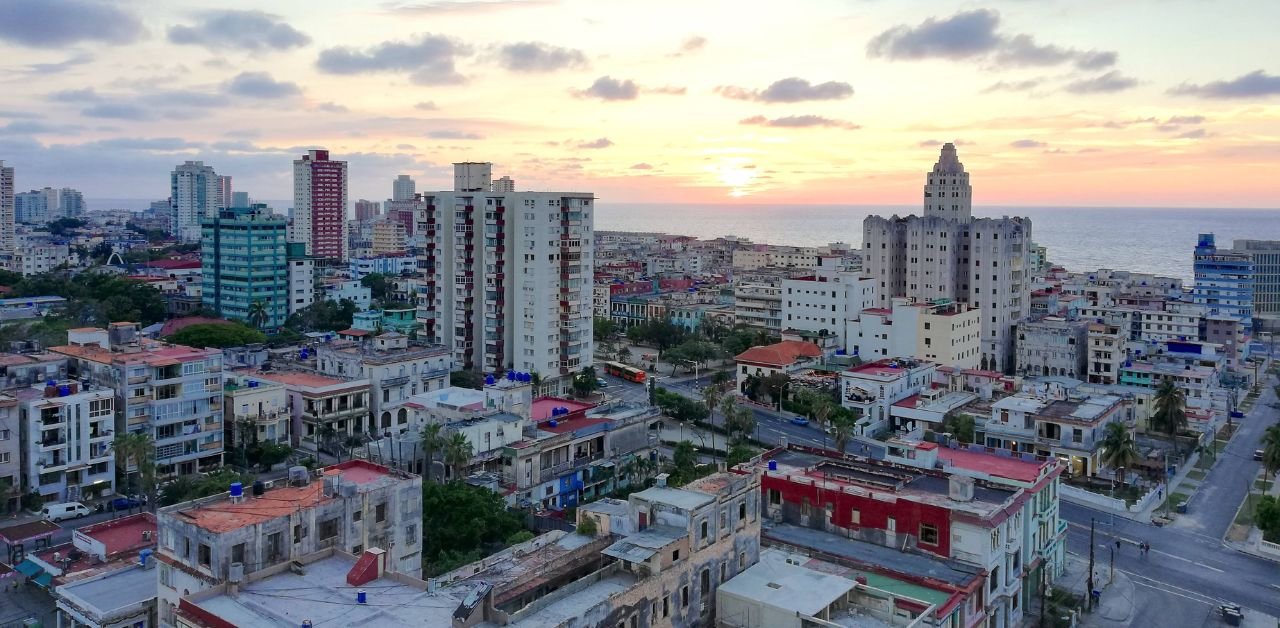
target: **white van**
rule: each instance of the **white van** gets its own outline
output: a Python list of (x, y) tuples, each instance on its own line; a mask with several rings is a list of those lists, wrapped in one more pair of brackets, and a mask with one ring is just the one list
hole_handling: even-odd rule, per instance
[(93, 511), (79, 502), (66, 502), (46, 505), (41, 512), (43, 518), (50, 521), (56, 522), (64, 520), (77, 518), (88, 515)]

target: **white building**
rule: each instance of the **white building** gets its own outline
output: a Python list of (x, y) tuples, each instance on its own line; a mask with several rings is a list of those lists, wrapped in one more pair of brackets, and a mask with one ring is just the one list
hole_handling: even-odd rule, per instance
[(964, 303), (943, 300), (938, 302), (922, 303), (903, 297), (891, 299), (891, 308), (871, 308), (862, 310), (856, 320), (850, 321), (847, 327), (847, 347), (850, 353), (867, 360), (903, 357), (924, 359), (959, 368), (974, 368), (979, 365), (981, 356), (980, 332), (981, 328), (981, 310)]
[(393, 189), (392, 200), (397, 201), (413, 201), (416, 191), (416, 182), (409, 175), (401, 174), (393, 181)]
[(982, 309), (982, 367), (987, 369), (1008, 370), (1013, 365), (1013, 326), (1030, 312), (1030, 279), (1026, 266), (1031, 242), (1031, 222), (1024, 218), (976, 219), (972, 217), (972, 187), (952, 143), (946, 143), (932, 171), (926, 175), (923, 216), (889, 217), (870, 216), (864, 220), (864, 269), (876, 282), (878, 305), (886, 308), (893, 297), (908, 296), (919, 300), (948, 299), (968, 302)]
[(1017, 328), (1016, 353), (1017, 374), (1031, 376), (1063, 376), (1085, 380), (1088, 372), (1087, 363), (1089, 358), (1088, 337), (1089, 320), (1068, 320), (1058, 317), (1047, 317), (1040, 320), (1020, 322)]
[(14, 194), (14, 214), (16, 222), (37, 225), (43, 225), (59, 217), (60, 207), (60, 192), (54, 188), (46, 187), (40, 190)]
[(418, 211), (414, 233), (421, 240), (418, 287), (418, 317), (423, 326), (420, 336), (452, 348), (455, 367), (495, 372), (510, 368), (539, 374), (545, 387), (556, 391), (568, 383), (570, 374), (592, 364), (593, 194), (587, 193), (530, 192), (490, 193), (490, 164), (461, 163), (455, 165), (456, 190), (423, 194), (423, 205)]
[(216, 197), (215, 201), (216, 209), (220, 210), (230, 208), (233, 200), (232, 179), (231, 175), (218, 175), (216, 185)]
[(370, 288), (363, 286), (359, 280), (339, 280), (329, 282), (323, 286), (324, 299), (338, 302), (345, 300), (351, 300), (356, 306), (358, 310), (364, 310), (369, 308), (372, 301)]
[(371, 385), (371, 399), (370, 410), (376, 421), (375, 426), (384, 432), (407, 424), (408, 410), (403, 405), (414, 395), (447, 387), (452, 358), (446, 347), (409, 341), (408, 337), (397, 332), (386, 332), (362, 344), (346, 341), (336, 341), (320, 345), (317, 349), (317, 368), (322, 375), (341, 378), (359, 377), (368, 379)]
[(301, 258), (289, 258), (288, 266), (289, 314), (292, 314), (313, 304), (315, 297), (315, 263), (313, 259), (303, 257)]
[(926, 361), (901, 358), (879, 360), (854, 367), (840, 373), (841, 405), (856, 411), (862, 416), (857, 423), (857, 433), (861, 435), (873, 435), (891, 427), (891, 408), (897, 403), (918, 394), (933, 382), (938, 364)]
[(215, 215), (219, 198), (219, 177), (211, 166), (207, 166), (201, 161), (188, 161), (176, 167), (171, 174), (170, 197), (173, 231), (174, 235), (185, 241), (198, 242), (202, 238), (201, 221), (205, 218)]
[(873, 279), (860, 277), (856, 273), (820, 271), (815, 274), (783, 280), (781, 287), (781, 299), (782, 307), (781, 324), (784, 330), (791, 329), (819, 333), (824, 330), (838, 337), (838, 346), (850, 347), (849, 325), (862, 311), (873, 307), (875, 300)]
[(43, 502), (77, 501), (112, 495), (115, 491), (115, 456), (111, 445), (115, 428), (114, 393), (110, 388), (85, 386), (77, 382), (50, 380), (53, 384), (41, 384), (12, 392), (19, 401), (19, 413), (25, 447), (22, 485), (25, 491), (38, 493)]
[(736, 286), (734, 291), (735, 303), (734, 314), (736, 323), (763, 329), (773, 333), (780, 333), (783, 328), (783, 288), (779, 285), (764, 283), (741, 283)]
[(36, 235), (32, 234), (24, 234), (16, 238), (18, 244), (13, 257), (12, 270), (27, 276), (48, 272), (72, 261), (70, 247), (66, 242), (52, 239), (45, 234)]
[(0, 256), (7, 263), (15, 248), (14, 168), (5, 166), (3, 160), (0, 160)]
[(515, 192), (515, 182), (510, 176), (503, 176), (493, 182), (493, 191), (497, 193), (508, 193)]

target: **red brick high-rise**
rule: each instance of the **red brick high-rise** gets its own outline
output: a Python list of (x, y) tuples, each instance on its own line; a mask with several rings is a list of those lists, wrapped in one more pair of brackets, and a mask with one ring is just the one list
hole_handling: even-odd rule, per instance
[(342, 262), (347, 258), (345, 229), (347, 214), (348, 175), (346, 162), (330, 160), (328, 150), (313, 150), (301, 158), (294, 160), (294, 203), (291, 241), (306, 243), (306, 254), (320, 258)]

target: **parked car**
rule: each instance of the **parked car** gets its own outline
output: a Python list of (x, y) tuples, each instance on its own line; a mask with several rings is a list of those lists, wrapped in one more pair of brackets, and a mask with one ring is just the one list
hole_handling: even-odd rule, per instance
[(1254, 451), (1253, 458), (1256, 461), (1262, 461), (1264, 457), (1264, 450), (1260, 449)]
[(597, 378), (597, 386), (600, 388), (605, 388), (608, 386), (608, 382), (605, 379), (601, 378)]
[(91, 509), (79, 502), (67, 502), (61, 503), (48, 504), (41, 510), (41, 514), (44, 519), (55, 522), (82, 517), (91, 513)]
[(800, 426), (809, 426), (809, 420), (805, 417), (799, 416), (795, 416), (790, 419), (790, 421), (792, 424)]
[(141, 506), (145, 503), (141, 500), (128, 495), (115, 498), (111, 503), (112, 510), (127, 510)]

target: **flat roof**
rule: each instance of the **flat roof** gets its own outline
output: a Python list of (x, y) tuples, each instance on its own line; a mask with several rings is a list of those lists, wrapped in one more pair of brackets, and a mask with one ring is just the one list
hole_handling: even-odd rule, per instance
[(345, 384), (350, 384), (349, 388), (367, 387), (369, 383), (365, 380), (344, 380), (311, 373), (295, 372), (273, 372), (269, 373), (257, 373), (256, 377), (274, 381), (289, 385), (311, 388), (323, 388)]
[(118, 609), (144, 603), (157, 597), (157, 573), (152, 569), (145, 569), (136, 565), (113, 572), (100, 578), (61, 585), (56, 588), (57, 593), (79, 607), (94, 611), (100, 616), (106, 616)]
[(835, 602), (844, 598), (855, 585), (854, 580), (810, 569), (789, 563), (787, 553), (772, 549), (762, 551), (756, 564), (719, 585), (718, 591), (746, 599), (759, 601), (773, 608), (810, 616), (817, 616)]
[(916, 359), (884, 359), (863, 364), (849, 368), (845, 372), (850, 374), (863, 375), (879, 378), (897, 378), (905, 376), (913, 369), (930, 363), (928, 361)]
[(914, 551), (901, 551), (894, 547), (886, 547), (872, 543), (847, 538), (818, 530), (786, 524), (770, 524), (766, 522), (761, 535), (792, 546), (817, 550), (829, 555), (848, 560), (870, 569), (885, 569), (896, 573), (931, 579), (957, 587), (964, 587), (978, 576), (975, 569), (954, 561), (946, 560)]
[(633, 562), (642, 562), (646, 561), (663, 548), (677, 541), (686, 535), (686, 531), (672, 526), (660, 525), (652, 525), (642, 531), (627, 535), (601, 552), (612, 557)]
[(1029, 483), (1035, 483), (1040, 476), (1041, 469), (1051, 463), (1047, 462), (1038, 464), (1014, 458), (985, 453), (942, 447), (938, 449), (938, 458), (956, 468), (980, 472), (993, 476)]
[(16, 543), (39, 537), (53, 534), (62, 529), (59, 525), (42, 519), (26, 523), (0, 528), (0, 539), (8, 543)]
[(540, 397), (532, 401), (531, 408), (531, 418), (536, 421), (541, 422), (546, 420), (552, 418), (552, 409), (562, 407), (568, 409), (570, 414), (580, 411), (584, 411), (589, 409), (595, 407), (595, 404), (554, 397)]
[[(556, 419), (549, 420), (539, 425), (539, 429), (548, 432), (559, 434), (576, 431), (588, 427), (604, 423), (609, 423), (611, 419), (596, 417), (579, 417), (565, 420), (555, 420)], [(551, 423), (554, 420), (557, 424), (551, 426)]]
[(151, 531), (153, 539), (157, 529), (157, 521), (152, 513), (144, 512), (80, 528), (74, 532), (91, 538), (102, 543), (105, 547), (107, 556), (155, 545), (155, 540), (143, 541), (143, 532)]
[(715, 501), (715, 496), (702, 492), (670, 487), (655, 486), (632, 494), (632, 496), (649, 502), (662, 503), (686, 510), (694, 510)]

